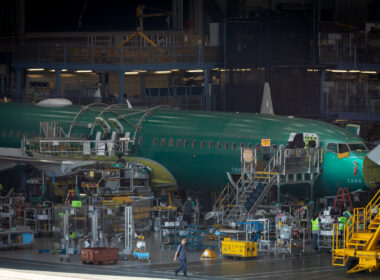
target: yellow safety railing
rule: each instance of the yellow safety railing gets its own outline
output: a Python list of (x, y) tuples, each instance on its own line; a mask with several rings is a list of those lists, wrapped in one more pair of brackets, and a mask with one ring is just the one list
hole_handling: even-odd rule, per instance
[(380, 201), (380, 188), (379, 190), (367, 205), (365, 209), (366, 217), (366, 219), (370, 222), (375, 218), (377, 211), (379, 209)]
[(357, 231), (364, 231), (366, 228), (366, 215), (365, 208), (355, 208), (354, 211), (355, 220), (356, 224), (355, 227)]
[(355, 215), (354, 215), (350, 217), (346, 223), (344, 230), (344, 247), (346, 248), (348, 244), (348, 242), (351, 238), (354, 233), (355, 221)]
[(334, 265), (341, 266), (345, 266), (347, 262), (348, 258), (347, 256), (338, 252), (339, 249), (343, 249), (344, 247), (345, 233), (342, 239), (339, 238), (339, 224), (334, 224), (333, 229), (332, 251), (332, 264)]

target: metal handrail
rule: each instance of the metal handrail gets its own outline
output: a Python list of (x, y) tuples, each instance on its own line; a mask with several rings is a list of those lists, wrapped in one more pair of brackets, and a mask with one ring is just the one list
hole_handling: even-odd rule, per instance
[(375, 211), (380, 211), (379, 207), (380, 201), (380, 190), (378, 190), (378, 191), (367, 205), (365, 208), (366, 218), (367, 219), (371, 222), (374, 219), (373, 214), (377, 212)]

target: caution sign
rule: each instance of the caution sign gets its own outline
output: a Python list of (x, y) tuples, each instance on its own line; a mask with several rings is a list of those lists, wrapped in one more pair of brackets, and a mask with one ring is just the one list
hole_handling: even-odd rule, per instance
[(264, 147), (270, 147), (271, 145), (271, 139), (269, 139), (263, 138), (265, 139), (261, 139), (261, 146)]

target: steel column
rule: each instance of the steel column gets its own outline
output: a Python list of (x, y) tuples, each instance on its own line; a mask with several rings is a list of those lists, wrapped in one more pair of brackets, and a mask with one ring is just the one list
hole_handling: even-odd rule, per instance
[(61, 69), (57, 69), (56, 72), (56, 88), (55, 97), (60, 97), (61, 95)]
[(125, 103), (124, 98), (124, 72), (120, 72), (118, 73), (119, 75), (119, 102), (120, 104), (124, 104)]
[(281, 192), (280, 190), (281, 186), (279, 185), (277, 185), (277, 201), (276, 206), (279, 207), (281, 206)]
[(16, 101), (19, 102), (21, 101), (20, 96), (21, 98), (21, 70), (20, 68), (16, 68)]
[(204, 72), (204, 91), (206, 107), (206, 110), (209, 111), (211, 110), (211, 103), (210, 105), (211, 97), (211, 93), (209, 77), (210, 71), (207, 69), (205, 69)]

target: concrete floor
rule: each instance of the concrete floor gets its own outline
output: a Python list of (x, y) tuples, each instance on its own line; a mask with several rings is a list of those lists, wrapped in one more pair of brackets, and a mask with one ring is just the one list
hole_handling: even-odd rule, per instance
[[(72, 257), (69, 263), (61, 262), (58, 255), (39, 254), (38, 249), (46, 247), (51, 242), (45, 238), (37, 239), (35, 249), (26, 249), (4, 250), (0, 251), (0, 279), (53, 279), (58, 280), (87, 279), (179, 279), (183, 276), (175, 277), (173, 272), (179, 263), (173, 263), (174, 249), (160, 248), (158, 234), (153, 234), (147, 239), (151, 258), (150, 263), (146, 263), (134, 261), (121, 261), (116, 265), (108, 265), (98, 266), (82, 264), (79, 256)], [(319, 253), (307, 252), (302, 256), (295, 256), (275, 257), (271, 255), (260, 254), (257, 258), (243, 261), (223, 258), (219, 256), (215, 261), (200, 261), (201, 252), (188, 252), (188, 279), (295, 279), (379, 279), (380, 271), (373, 273), (361, 273), (354, 275), (347, 275), (344, 267), (335, 267), (331, 265), (331, 254), (324, 252)]]

